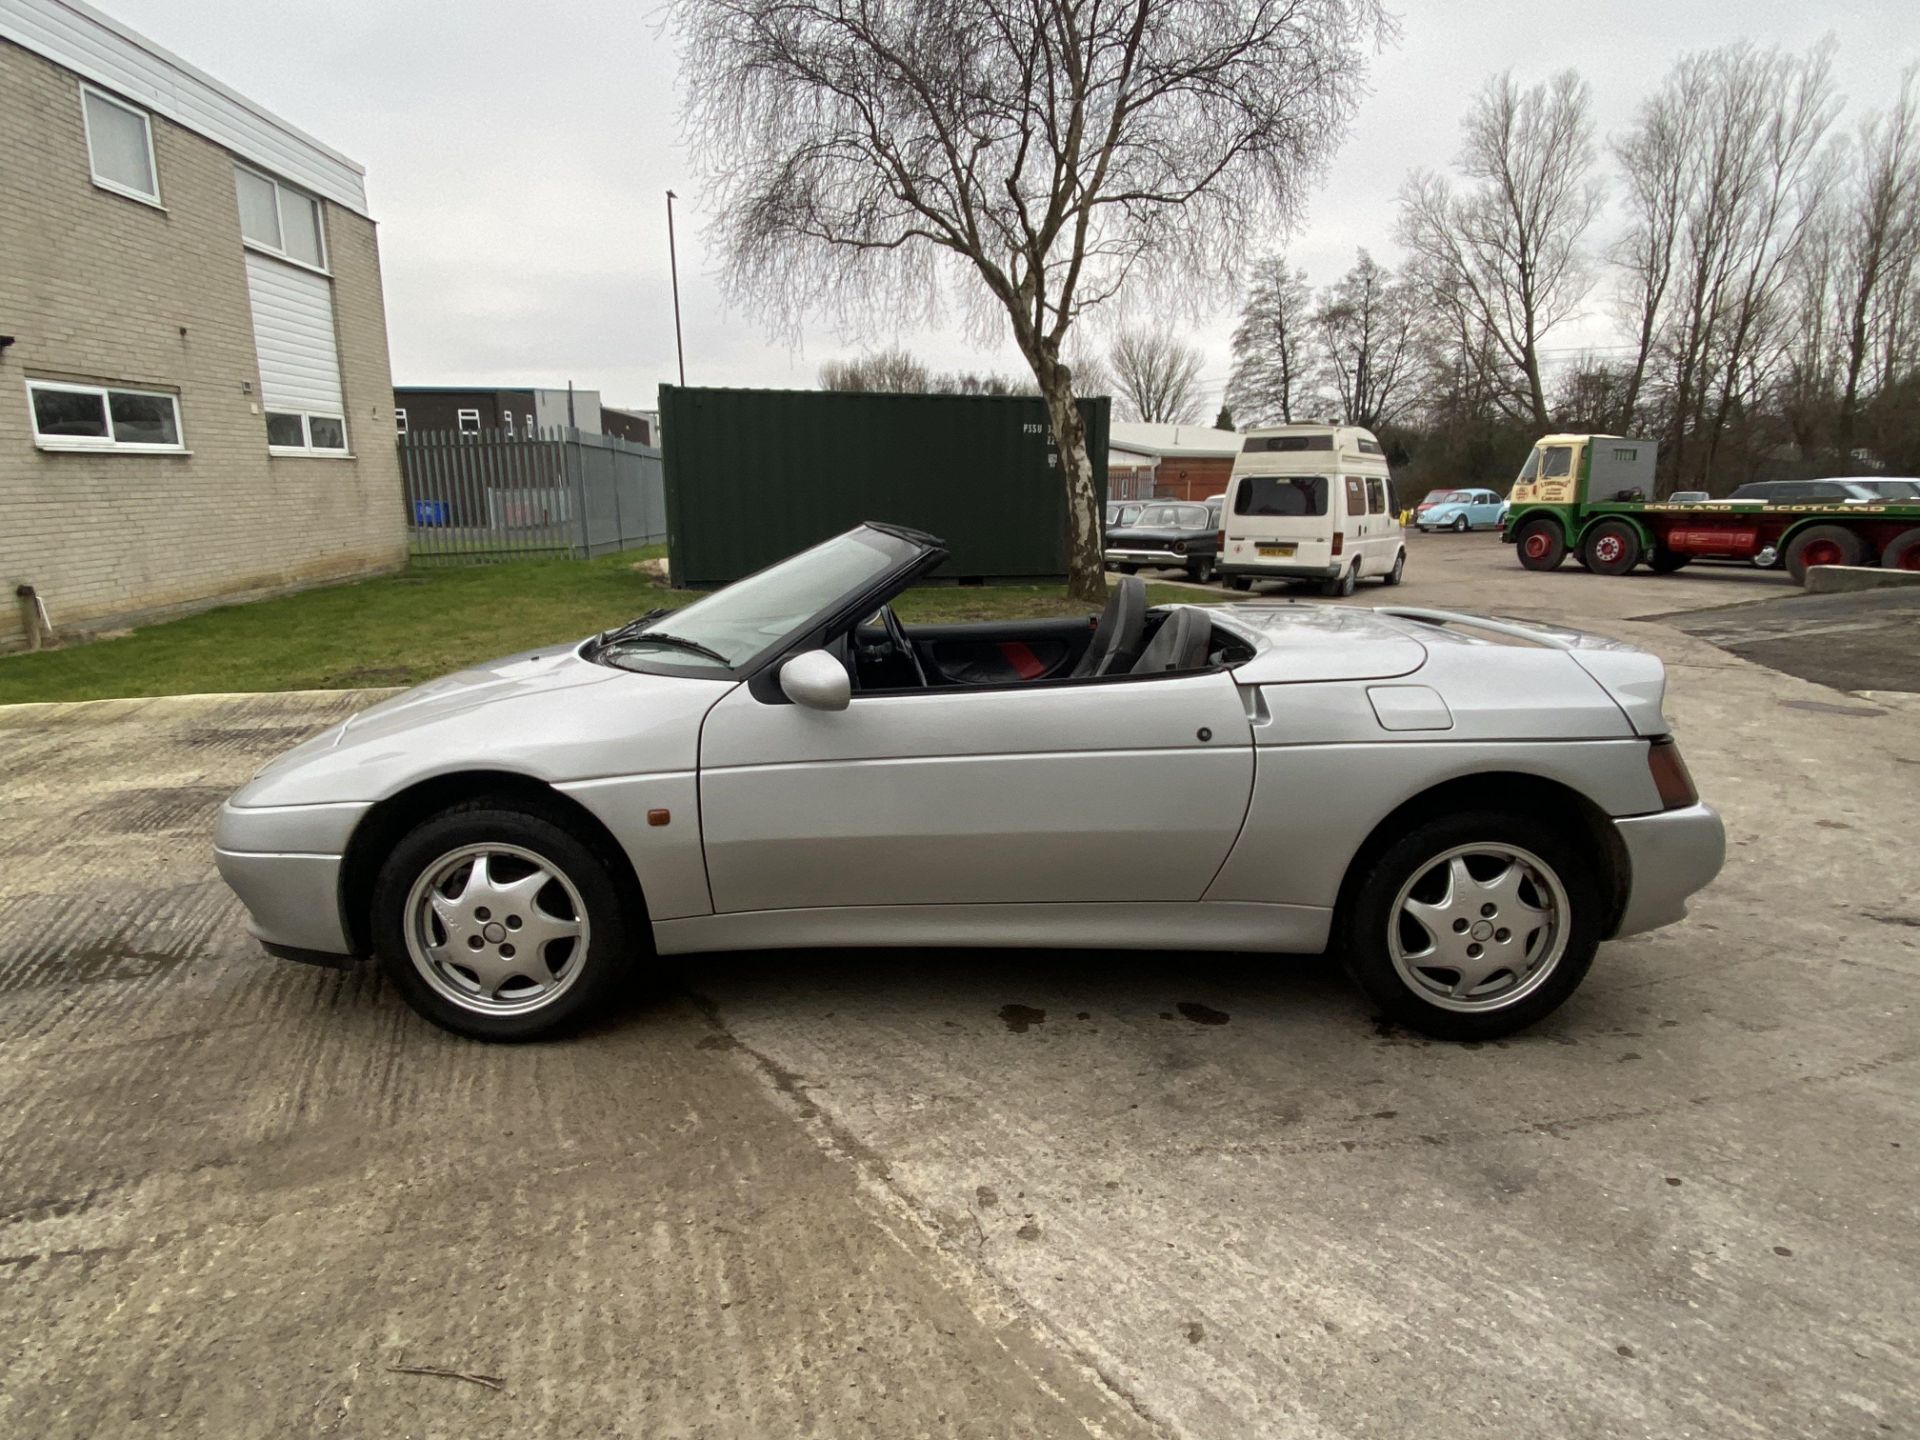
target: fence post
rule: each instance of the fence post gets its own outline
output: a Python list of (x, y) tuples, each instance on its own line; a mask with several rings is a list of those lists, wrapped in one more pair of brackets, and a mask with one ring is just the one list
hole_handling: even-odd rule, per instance
[(563, 432), (565, 439), (564, 453), (572, 484), (580, 534), (580, 558), (587, 559), (591, 554), (590, 532), (586, 501), (586, 482), (584, 456), (581, 452), (580, 431), (569, 428)]

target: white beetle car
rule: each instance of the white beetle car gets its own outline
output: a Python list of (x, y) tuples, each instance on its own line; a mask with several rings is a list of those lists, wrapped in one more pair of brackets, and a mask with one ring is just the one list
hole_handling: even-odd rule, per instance
[(274, 760), (227, 802), (217, 828), (217, 862), (270, 952), (322, 961), (373, 952), (414, 1007), (445, 1028), (492, 1040), (531, 1038), (581, 1018), (644, 956), (737, 948), (994, 944), (1302, 952), (1339, 949), (1362, 987), (1391, 1017), (1443, 1038), (1496, 1037), (1547, 1015), (1578, 985), (1602, 940), (1672, 923), (1723, 862), (1722, 825), (1697, 798), (1660, 710), (1665, 672), (1653, 656), (1595, 637), (1434, 612), (1283, 603), (1147, 608), (1139, 581), (1121, 580), (1101, 618), (904, 627), (886, 602), (945, 557), (934, 537), (868, 523), (688, 605), (594, 637), (460, 672), (363, 711)]

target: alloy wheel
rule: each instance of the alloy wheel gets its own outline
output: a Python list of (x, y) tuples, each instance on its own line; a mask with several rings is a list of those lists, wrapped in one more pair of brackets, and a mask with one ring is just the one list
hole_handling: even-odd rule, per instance
[(1456, 846), (1420, 865), (1400, 889), (1389, 912), (1389, 951), (1400, 980), (1430, 1005), (1459, 1012), (1492, 1011), (1514, 1004), (1541, 987), (1558, 966), (1569, 941), (1570, 906), (1564, 886), (1551, 868), (1534, 853), (1502, 841)]
[(434, 991), (460, 1008), (493, 1017), (525, 1014), (553, 1003), (573, 985), (583, 969), (591, 932), (586, 906), (577, 887), (556, 864), (528, 848), (502, 843), (464, 845), (443, 855), (424, 868), (408, 894), (403, 918), (405, 942), (413, 965)]

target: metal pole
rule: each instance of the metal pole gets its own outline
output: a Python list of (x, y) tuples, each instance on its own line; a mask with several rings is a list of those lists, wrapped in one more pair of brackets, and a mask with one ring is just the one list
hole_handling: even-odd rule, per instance
[(677, 255), (674, 232), (673, 203), (676, 198), (676, 193), (669, 189), (666, 193), (669, 235), (670, 265), (675, 322), (679, 383), (683, 388), (685, 384), (684, 351), (682, 339), (680, 305), (677, 281)]

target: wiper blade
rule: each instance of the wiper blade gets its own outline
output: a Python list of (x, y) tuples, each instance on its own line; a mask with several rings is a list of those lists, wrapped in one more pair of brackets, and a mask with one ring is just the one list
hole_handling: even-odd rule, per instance
[(595, 648), (601, 648), (637, 633), (647, 625), (670, 612), (667, 607), (658, 607), (633, 618), (629, 621), (603, 631), (595, 639)]
[(681, 649), (715, 661), (731, 669), (731, 663), (727, 656), (697, 641), (654, 630), (649, 630), (634, 635), (619, 637), (611, 643), (626, 643), (637, 644), (656, 643), (667, 647)]

